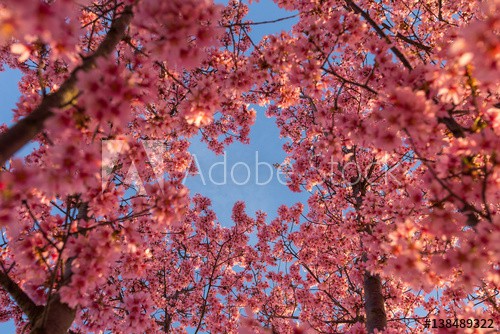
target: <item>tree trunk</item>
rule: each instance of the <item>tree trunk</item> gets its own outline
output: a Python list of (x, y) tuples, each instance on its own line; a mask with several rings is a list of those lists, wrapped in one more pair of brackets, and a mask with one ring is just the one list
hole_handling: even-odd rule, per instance
[(67, 304), (61, 303), (59, 294), (57, 293), (52, 296), (46, 306), (36, 305), (24, 291), (4, 272), (0, 271), (0, 286), (11, 295), (17, 304), (26, 315), (31, 325), (31, 334), (66, 334), (75, 318), (76, 311), (70, 308)]
[(382, 292), (382, 286), (380, 277), (377, 275), (373, 275), (368, 272), (365, 272), (364, 279), (364, 292), (365, 304), (366, 322), (366, 326), (368, 333), (373, 333), (375, 329), (381, 331), (387, 326), (387, 318), (384, 305), (384, 298)]
[(32, 328), (30, 334), (67, 334), (70, 327), (74, 320), (76, 312), (75, 310), (70, 308), (67, 304), (62, 303), (58, 294), (55, 294), (51, 299), (49, 303), (45, 306), (44, 311)]
[[(375, 329), (381, 331), (387, 326), (387, 316), (385, 310), (385, 300), (382, 291), (382, 287), (381, 280), (379, 275), (373, 275), (365, 269), (363, 287), (364, 293), (366, 320), (366, 328), (369, 333), (373, 333)], [(359, 182), (360, 175), (355, 178), (351, 178), (353, 192), (353, 196), (356, 202), (354, 206), (357, 213), (356, 219), (360, 227), (363, 225), (362, 217), (359, 212), (361, 208), (366, 190), (367, 179), (371, 176), (375, 160), (374, 160), (367, 174), (366, 178)], [(372, 234), (371, 229), (368, 224), (364, 227), (366, 233), (370, 235)], [(368, 258), (366, 253), (364, 252), (361, 257), (363, 262), (366, 262)], [(362, 249), (362, 241), (360, 238), (360, 245)], [(352, 152), (355, 153), (355, 147)]]

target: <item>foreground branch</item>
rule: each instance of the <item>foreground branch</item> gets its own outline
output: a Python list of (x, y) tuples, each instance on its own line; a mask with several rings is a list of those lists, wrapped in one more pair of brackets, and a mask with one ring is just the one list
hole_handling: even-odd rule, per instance
[(18, 284), (13, 281), (6, 273), (0, 270), (0, 284), (3, 289), (12, 297), (18, 306), (26, 315), (31, 323), (33, 323), (39, 317), (43, 310), (43, 306), (37, 306), (25, 292), (20, 288)]
[(125, 35), (126, 30), (131, 20), (133, 15), (131, 6), (126, 6), (121, 14), (112, 24), (106, 36), (93, 55), (84, 59), (83, 63), (72, 71), (70, 75), (63, 83), (57, 91), (44, 97), (42, 101), (34, 111), (18, 122), (12, 127), (0, 135), (0, 166), (3, 166), (14, 154), (28, 143), (43, 130), (45, 121), (53, 115), (53, 109), (66, 106), (72, 103), (79, 93), (76, 88), (77, 76), (78, 72), (83, 71), (87, 71), (95, 65), (97, 58), (106, 56), (112, 53), (115, 48)]

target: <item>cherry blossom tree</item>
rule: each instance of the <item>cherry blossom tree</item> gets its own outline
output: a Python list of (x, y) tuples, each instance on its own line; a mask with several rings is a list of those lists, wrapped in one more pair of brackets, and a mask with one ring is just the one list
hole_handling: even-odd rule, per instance
[[(0, 135), (0, 220), (2, 235), (0, 270), (2, 320), (14, 319), (19, 333), (81, 333), (107, 331), (122, 333), (204, 333), (308, 333), (393, 333), (424, 331), (422, 318), (488, 318), (499, 324), (500, 245), (498, 148), (499, 120), (499, 1), (398, 1), (346, 0), (274, 1), (282, 8), (295, 11), (298, 22), (289, 30), (253, 41), (246, 3), (231, 0), (225, 7), (206, 0), (102, 0), (5, 0), (0, 5), (0, 63), (23, 72), (19, 87), (22, 95), (14, 112), (14, 126), (3, 126)], [(247, 144), (255, 113), (250, 104), (264, 105), (288, 142), (283, 148), (288, 156), (282, 167), (287, 171), (291, 191), (310, 191), (309, 202), (281, 207), (273, 220), (261, 211), (251, 218), (240, 201), (233, 206), (232, 227), (222, 227), (206, 198), (191, 194), (181, 183), (187, 172), (196, 172), (189, 151), (190, 139), (197, 134), (217, 154), (236, 139)], [(13, 155), (28, 144), (34, 145), (33, 152), (22, 158)]]
[(458, 2), (446, 5), (442, 2), (311, 1), (298, 8), (293, 2), (278, 1), (283, 8), (299, 10), (300, 21), (291, 31), (269, 37), (260, 43), (255, 53), (257, 68), (269, 74), (255, 94), (260, 103), (274, 102), (267, 111), (276, 118), (282, 135), (291, 140), (284, 148), (289, 154), (291, 189), (311, 191), (308, 214), (300, 208), (284, 208), (277, 219), (261, 233), (261, 240), (267, 243), (276, 258), (289, 266), (290, 272), (268, 278), (278, 287), (267, 295), (270, 307), (261, 311), (262, 317), (272, 322), (284, 318), (299, 319), (320, 332), (359, 332), (361, 323), (366, 323), (366, 331), (403, 332), (405, 328), (423, 330), (421, 319), (433, 315), (441, 318), (498, 317), (498, 169), (496, 152), (498, 147), (498, 65), (500, 55), (498, 51), (499, 3), (495, 1), (478, 3)]
[[(15, 125), (3, 131), (0, 144), (4, 169), (2, 173), (2, 295), (4, 315), (16, 321), (19, 332), (46, 333), (87, 332), (107, 329), (119, 332), (153, 332), (161, 328), (166, 332), (181, 332), (187, 326), (218, 332), (220, 328), (237, 323), (232, 297), (219, 298), (219, 281), (224, 277), (224, 285), (232, 285), (232, 279), (224, 273), (241, 255), (242, 250), (230, 246), (243, 242), (241, 228), (229, 230), (213, 225), (212, 214), (203, 219), (200, 212), (207, 209), (194, 198), (192, 210), (188, 193), (182, 181), (191, 164), (188, 139), (201, 131), (210, 148), (218, 152), (235, 139), (246, 143), (254, 115), (241, 96), (252, 82), (243, 83), (234, 69), (232, 50), (245, 51), (232, 45), (229, 33), (221, 27), (241, 15), (230, 6), (226, 8), (208, 1), (138, 2), (11, 1), (2, 3), (2, 63), (22, 71), (24, 75), (20, 83), (22, 96), (14, 113)], [(141, 142), (159, 143), (160, 165), (151, 162)], [(22, 160), (11, 155), (29, 142), (37, 142), (35, 150)], [(129, 176), (133, 165), (146, 189), (139, 189)], [(119, 160), (104, 161), (104, 150)], [(159, 167), (165, 182), (157, 183)], [(225, 309), (225, 321), (215, 321)]]

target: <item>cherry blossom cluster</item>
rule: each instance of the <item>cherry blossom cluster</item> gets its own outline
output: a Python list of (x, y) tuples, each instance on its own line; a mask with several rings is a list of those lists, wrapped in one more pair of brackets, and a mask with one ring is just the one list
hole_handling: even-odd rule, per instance
[[(500, 323), (498, 309), (500, 236), (498, 147), (499, 143), (499, 1), (441, 1), (274, 1), (283, 9), (298, 11), (292, 29), (253, 40), (246, 2), (233, 0), (223, 7), (207, 0), (71, 1), (6, 1), (0, 3), (0, 66), (16, 68), (24, 75), (18, 84), (22, 96), (13, 111), (14, 127), (0, 127), (0, 139), (13, 138), (0, 153), (31, 142), (30, 153), (20, 158), (8, 153), (0, 176), (0, 320), (13, 319), (19, 331), (69, 332), (172, 333), (198, 332), (259, 333), (395, 333), (424, 331), (422, 318), (491, 318)], [(181, 183), (187, 172), (196, 173), (189, 150), (190, 140), (197, 135), (217, 154), (235, 140), (248, 144), (257, 104), (266, 107), (266, 116), (274, 118), (283, 138), (290, 190), (310, 192), (308, 202), (281, 206), (277, 213), (246, 214), (244, 202), (234, 203), (231, 222), (219, 222), (208, 198), (191, 194)]]

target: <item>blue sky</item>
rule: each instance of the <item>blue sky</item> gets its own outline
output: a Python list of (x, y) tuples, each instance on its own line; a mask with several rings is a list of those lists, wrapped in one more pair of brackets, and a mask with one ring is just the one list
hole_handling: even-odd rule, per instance
[[(207, 149), (203, 143), (193, 141), (190, 151), (196, 155), (206, 182), (204, 186), (200, 175), (188, 178), (186, 184), (193, 193), (197, 192), (212, 199), (212, 205), (222, 224), (230, 224), (231, 210), (234, 203), (239, 200), (246, 201), (247, 213), (251, 215), (259, 209), (267, 213), (269, 218), (274, 217), (278, 207), (283, 204), (290, 205), (307, 199), (307, 193), (293, 193), (284, 185), (278, 181), (276, 168), (274, 169), (272, 181), (265, 185), (257, 185), (255, 181), (257, 172), (259, 172), (259, 182), (264, 184), (270, 175), (270, 170), (261, 164), (257, 171), (256, 164), (256, 155), (258, 155), (258, 161), (271, 165), (275, 163), (281, 163), (285, 157), (282, 147), (285, 140), (279, 138), (279, 131), (274, 120), (266, 117), (264, 108), (253, 106), (257, 111), (256, 123), (251, 129), (249, 145), (235, 143), (226, 148), (227, 164), (227, 184), (223, 186), (214, 184), (207, 180), (209, 168), (215, 163), (224, 161), (223, 156), (217, 156)], [(250, 6), (248, 19), (256, 22), (273, 20), (295, 14), (281, 9), (270, 0), (262, 0), (258, 4), (254, 1)], [(291, 19), (276, 23), (252, 26), (251, 38), (255, 41), (259, 41), (264, 35), (290, 29), (297, 19)], [(222, 166), (214, 167), (214, 179), (218, 182), (222, 180)], [(239, 162), (246, 163), (250, 170), (250, 179), (246, 185), (236, 185), (246, 179), (248, 172), (242, 164), (235, 166)], [(232, 182), (230, 172), (232, 167), (234, 167), (234, 178), (236, 182)], [(215, 1), (222, 3), (227, 3), (227, 1)]]
[[(20, 79), (21, 75), (18, 71), (14, 71), (6, 67), (4, 72), (0, 72), (0, 104), (1, 108), (0, 117), (0, 123), (12, 124), (12, 111), (20, 95), (18, 88), (17, 83)], [(6, 334), (15, 333), (15, 328), (12, 322), (8, 321), (10, 322), (4, 323), (0, 323), (0, 334)]]
[[(204, 185), (200, 175), (188, 177), (186, 183), (193, 193), (198, 193), (211, 198), (214, 209), (223, 225), (230, 225), (232, 206), (236, 201), (241, 200), (245, 201), (247, 206), (247, 213), (252, 216), (255, 211), (260, 210), (265, 211), (270, 219), (276, 216), (277, 208), (283, 204), (291, 205), (299, 201), (305, 201), (307, 194), (303, 193), (293, 193), (284, 185), (278, 181), (276, 174), (277, 170), (273, 168), (273, 176), (272, 181), (265, 185), (257, 185), (255, 181), (256, 173), (256, 157), (257, 153), (259, 162), (268, 164), (281, 163), (285, 156), (282, 147), (284, 140), (279, 138), (279, 132), (273, 119), (266, 118), (263, 108), (255, 107), (257, 114), (256, 122), (251, 131), (249, 146), (234, 142), (226, 151), (228, 176), (226, 185), (216, 185), (210, 182), (208, 172), (210, 167), (215, 163), (223, 161), (223, 156), (217, 156), (197, 140), (193, 141), (190, 151), (195, 154), (206, 184)], [(21, 73), (6, 68), (0, 75), (0, 123), (12, 124), (12, 111), (20, 95), (17, 86)], [(256, 22), (276, 19), (294, 14), (280, 9), (270, 0), (262, 0), (258, 3), (253, 3), (250, 8), (249, 18)], [(289, 29), (295, 20), (291, 19), (277, 23), (255, 26), (251, 35), (255, 42), (260, 40), (263, 35)], [(270, 170), (263, 165), (258, 168), (260, 184), (265, 182), (270, 175)], [(6, 334), (16, 333), (12, 322), (0, 324), (0, 334)], [(216, 182), (222, 180), (222, 165), (213, 168), (213, 175)], [(248, 172), (242, 164), (234, 165), (239, 162), (247, 164), (250, 170), (250, 180), (244, 185), (235, 184), (245, 180)], [(232, 182), (230, 173), (232, 166), (235, 166), (233, 175), (236, 183)], [(20, 154), (27, 154), (32, 149), (26, 148)], [(222, 4), (228, 1), (215, 1)]]

